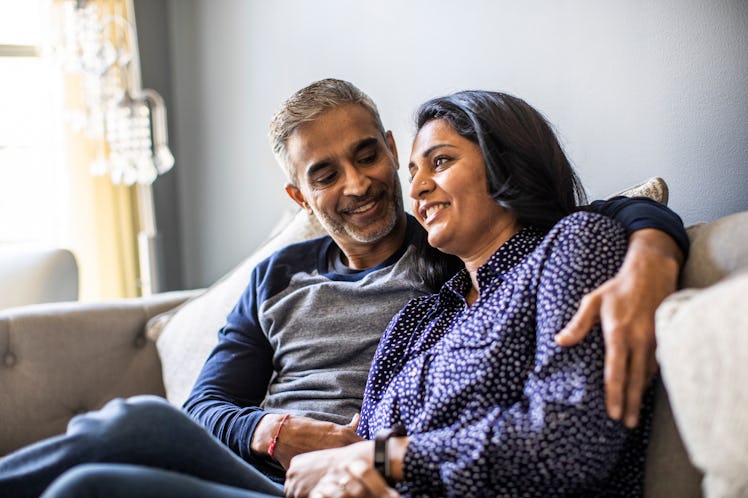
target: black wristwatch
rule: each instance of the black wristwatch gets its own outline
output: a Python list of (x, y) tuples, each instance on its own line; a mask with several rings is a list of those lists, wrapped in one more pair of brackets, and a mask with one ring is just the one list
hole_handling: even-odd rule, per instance
[(396, 483), (392, 479), (387, 449), (387, 441), (393, 437), (401, 437), (407, 435), (405, 428), (402, 424), (396, 424), (392, 428), (379, 430), (375, 435), (374, 444), (374, 467), (387, 482), (391, 487)]

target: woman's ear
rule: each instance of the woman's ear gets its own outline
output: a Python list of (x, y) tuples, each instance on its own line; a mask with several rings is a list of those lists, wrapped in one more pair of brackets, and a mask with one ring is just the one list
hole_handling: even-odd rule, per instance
[(285, 190), (289, 197), (303, 209), (307, 211), (311, 215), (312, 211), (303, 194), (297, 187), (289, 183), (285, 185)]

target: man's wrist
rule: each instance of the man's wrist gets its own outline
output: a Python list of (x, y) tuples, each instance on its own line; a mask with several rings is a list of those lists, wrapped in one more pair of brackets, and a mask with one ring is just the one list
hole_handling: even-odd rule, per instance
[(252, 434), (250, 445), (252, 452), (262, 455), (268, 455), (268, 451), (271, 440), (272, 441), (283, 416), (282, 414), (266, 413), (258, 422)]
[(684, 262), (685, 258), (683, 252), (673, 238), (665, 232), (657, 229), (639, 229), (631, 234), (629, 241), (630, 252), (644, 254), (657, 258), (664, 262), (671, 262), (671, 270), (678, 274)]

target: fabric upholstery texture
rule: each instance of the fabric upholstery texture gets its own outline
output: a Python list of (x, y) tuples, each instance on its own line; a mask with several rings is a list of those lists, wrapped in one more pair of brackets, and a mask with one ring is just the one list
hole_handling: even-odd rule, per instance
[(74, 303), (43, 304), (0, 311), (0, 455), (37, 440), (63, 432), (68, 421), (74, 414), (98, 408), (113, 397), (144, 393), (164, 395), (159, 360), (154, 343), (145, 338), (144, 327), (149, 318), (182, 302), (189, 293), (166, 293), (148, 300), (126, 299), (92, 304)]
[(732, 214), (708, 223), (702, 223), (691, 226), (687, 229), (691, 245), (688, 261), (683, 270), (680, 284), (680, 288), (703, 288), (714, 284), (726, 277), (748, 267), (748, 252), (746, 248), (748, 244), (748, 211)]
[(748, 317), (745, 306), (748, 284), (748, 211), (724, 217), (711, 223), (689, 227), (691, 254), (682, 274), (682, 290), (669, 297), (658, 309), (656, 320), (658, 361), (674, 415), (674, 420), (691, 460), (704, 475), (703, 490), (706, 497), (748, 497), (748, 410), (748, 394), (743, 384), (748, 377)]

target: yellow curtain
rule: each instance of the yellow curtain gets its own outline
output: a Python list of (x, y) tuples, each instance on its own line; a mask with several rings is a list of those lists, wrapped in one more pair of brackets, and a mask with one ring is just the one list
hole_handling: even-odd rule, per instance
[[(66, 130), (67, 160), (70, 176), (71, 225), (73, 249), (78, 260), (80, 271), (80, 299), (86, 301), (124, 297), (140, 296), (137, 234), (140, 229), (139, 224), (136, 186), (114, 185), (108, 175), (96, 176), (91, 174), (91, 164), (98, 154), (107, 154), (106, 143), (103, 138), (97, 139), (88, 138), (83, 131)], [(65, 75), (65, 107), (69, 109), (82, 109), (85, 104), (83, 97), (83, 82), (78, 74)], [(133, 15), (127, 2), (123, 0), (96, 1), (102, 19), (114, 15), (120, 16), (130, 21)], [(113, 29), (110, 38), (113, 43), (131, 43), (118, 31)]]

